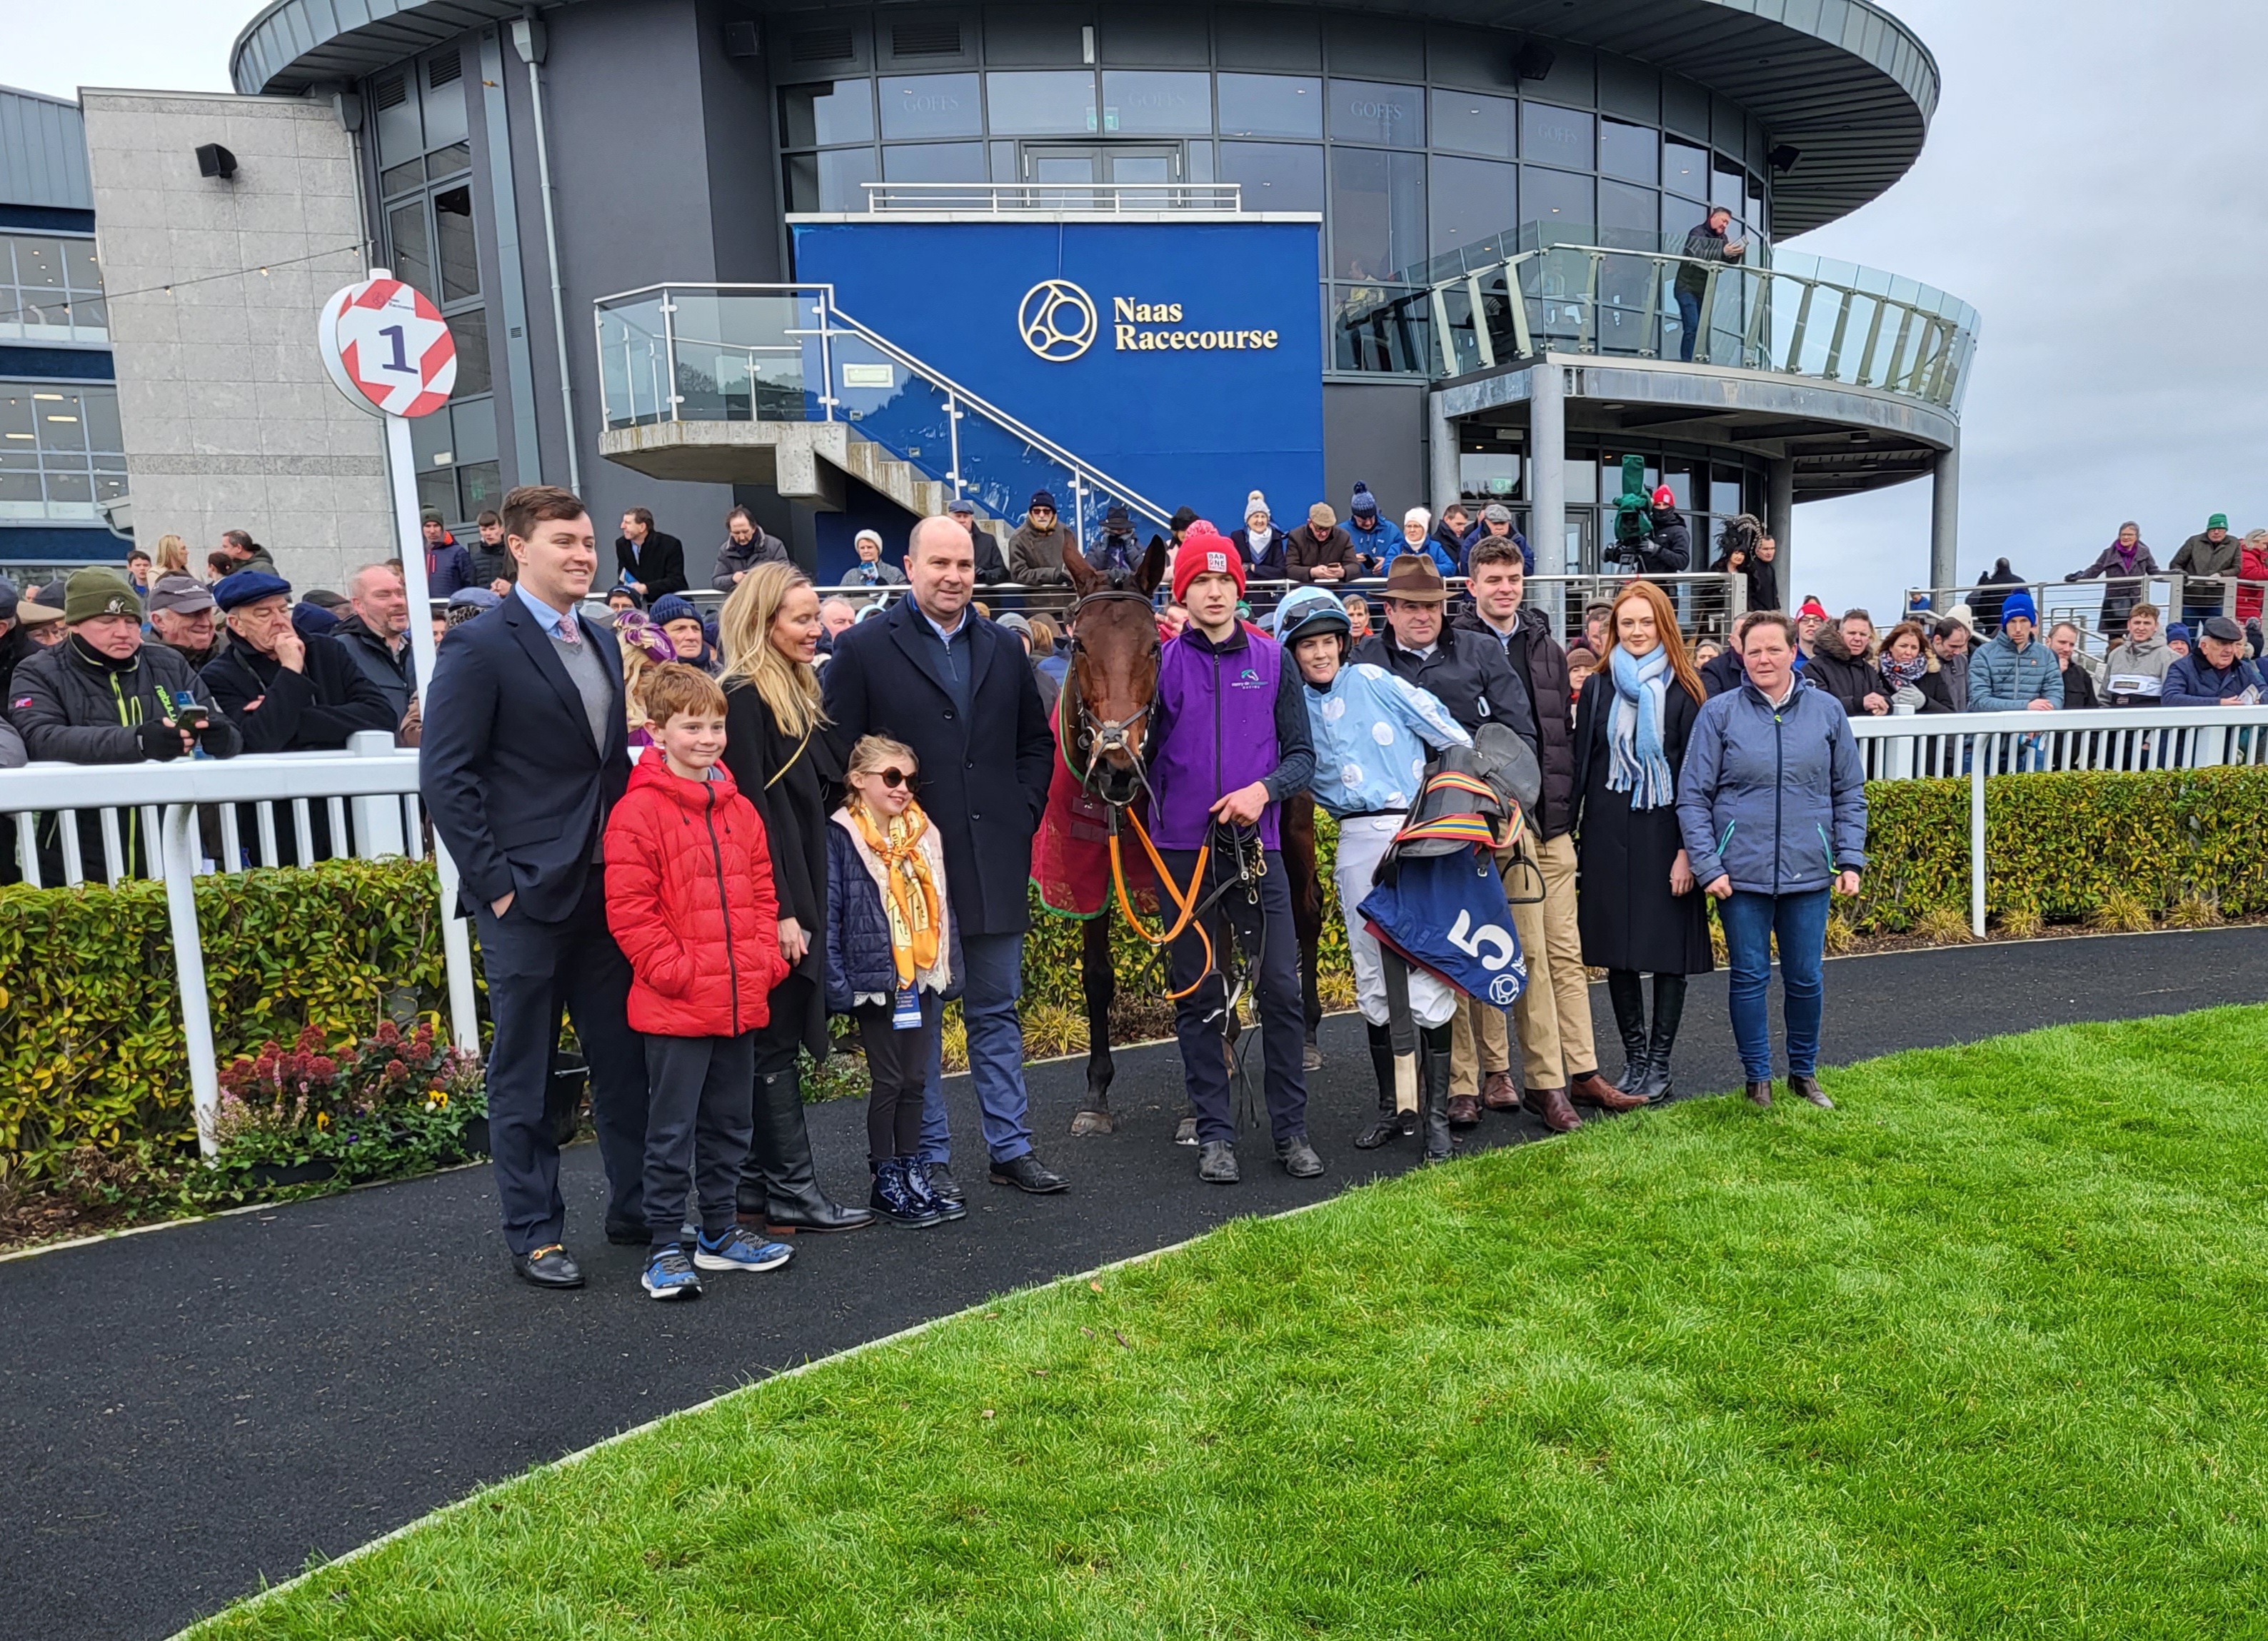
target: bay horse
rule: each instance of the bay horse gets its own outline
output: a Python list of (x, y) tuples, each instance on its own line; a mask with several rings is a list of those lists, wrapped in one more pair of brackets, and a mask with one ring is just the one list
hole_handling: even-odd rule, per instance
[[(1113, 827), (1146, 795), (1145, 743), (1163, 645), (1152, 601), (1166, 570), (1166, 545), (1154, 538), (1140, 566), (1130, 573), (1107, 578), (1067, 542), (1063, 563), (1075, 592), (1071, 654), (1057, 709), (1058, 777), (1051, 789), (1049, 823), (1062, 835), (1078, 831), (1096, 845), (1095, 820)], [(1082, 989), (1089, 1034), (1086, 1097), (1071, 1122), (1071, 1135), (1108, 1134), (1116, 1127), (1108, 1094), (1116, 1073), (1108, 1040), (1116, 981), (1111, 954), (1112, 896), (1100, 883), (1080, 884), (1076, 916), (1082, 916)], [(1282, 848), (1300, 946), (1307, 1069), (1321, 1065), (1314, 1036), (1322, 1015), (1314, 969), (1322, 923), (1322, 898), (1316, 865), (1313, 798), (1303, 792), (1282, 804)], [(1233, 1010), (1226, 1029), (1231, 1058), (1239, 1027)], [(1193, 1118), (1184, 1116), (1177, 1139), (1194, 1143)], [(1089, 871), (1108, 871), (1099, 848), (1088, 862)]]

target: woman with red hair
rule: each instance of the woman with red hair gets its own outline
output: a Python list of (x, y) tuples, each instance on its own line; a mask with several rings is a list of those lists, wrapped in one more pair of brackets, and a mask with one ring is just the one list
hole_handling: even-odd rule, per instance
[[(1608, 619), (1610, 647), (1584, 688), (1576, 729), (1575, 815), (1581, 887), (1577, 916), (1586, 966), (1607, 968), (1609, 990), (1626, 1056), (1620, 1088), (1657, 1102), (1671, 1090), (1670, 1058), (1682, 1015), (1688, 976), (1713, 968), (1705, 908), (1682, 839), (1675, 807), (1676, 784), (1690, 730), (1707, 694), (1685, 650), (1669, 598), (1652, 582), (1637, 578), (1620, 588)], [(1640, 977), (1653, 975), (1653, 1019), (1649, 1031)]]

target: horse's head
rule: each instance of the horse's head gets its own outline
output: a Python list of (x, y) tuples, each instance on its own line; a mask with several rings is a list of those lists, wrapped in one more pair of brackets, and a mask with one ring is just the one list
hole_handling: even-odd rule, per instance
[(1152, 544), (1132, 589), (1113, 589), (1067, 540), (1064, 555), (1064, 566), (1080, 599), (1073, 612), (1074, 630), (1070, 680), (1076, 711), (1063, 723), (1070, 763), (1095, 794), (1115, 806), (1131, 802), (1144, 787), (1143, 753), (1157, 687), (1161, 645), (1150, 600), (1164, 573), (1165, 554), (1162, 541)]

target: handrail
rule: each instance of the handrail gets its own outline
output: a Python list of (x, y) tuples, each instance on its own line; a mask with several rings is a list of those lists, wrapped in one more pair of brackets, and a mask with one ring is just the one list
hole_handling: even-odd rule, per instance
[[(1130, 210), (1241, 212), (1241, 184), (1237, 182), (1036, 182), (870, 181), (862, 183), (869, 215), (896, 210), (975, 209), (990, 214), (1018, 210), (1044, 210), (1060, 213), (1065, 207), (1032, 204), (1033, 195), (1109, 197), (1109, 207), (1092, 206), (1097, 215), (1123, 214)], [(956, 204), (961, 199), (981, 202), (971, 208)], [(1020, 202), (1002, 203), (1010, 195), (1020, 196)], [(1162, 196), (1177, 196), (1174, 202), (1163, 202)]]

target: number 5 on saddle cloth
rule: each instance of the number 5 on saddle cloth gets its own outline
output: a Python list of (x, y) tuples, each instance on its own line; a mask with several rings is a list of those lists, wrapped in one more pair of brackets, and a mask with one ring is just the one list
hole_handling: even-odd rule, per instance
[(1471, 748), (1448, 747), (1426, 771), (1420, 798), (1373, 873), (1373, 887), (1357, 909), (1381, 946), (1399, 1110), (1417, 1110), (1418, 1034), (1409, 1004), (1409, 968), (1421, 967), (1459, 991), (1495, 1007), (1509, 1007), (1526, 990), (1527, 970), (1493, 855), (1516, 846), (1525, 831), (1525, 811), (1541, 796), (1541, 769), (1528, 745), (1502, 725), (1484, 725)]

